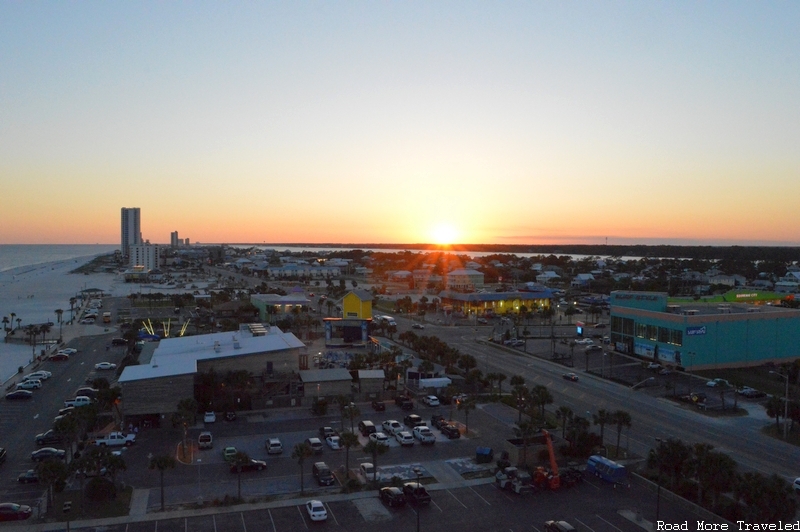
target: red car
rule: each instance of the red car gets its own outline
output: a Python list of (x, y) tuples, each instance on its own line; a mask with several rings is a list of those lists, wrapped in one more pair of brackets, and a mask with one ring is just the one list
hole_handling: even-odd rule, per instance
[(24, 520), (30, 518), (32, 514), (32, 509), (30, 506), (13, 503), (0, 503), (0, 521), (7, 521)]
[(64, 353), (57, 353), (49, 356), (50, 361), (68, 361), (70, 356)]

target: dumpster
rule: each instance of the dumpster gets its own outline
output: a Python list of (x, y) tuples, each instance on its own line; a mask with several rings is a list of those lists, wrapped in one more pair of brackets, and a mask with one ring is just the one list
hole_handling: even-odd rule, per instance
[(492, 448), (486, 447), (477, 447), (476, 452), (476, 462), (480, 464), (483, 463), (490, 463), (493, 459), (493, 452)]

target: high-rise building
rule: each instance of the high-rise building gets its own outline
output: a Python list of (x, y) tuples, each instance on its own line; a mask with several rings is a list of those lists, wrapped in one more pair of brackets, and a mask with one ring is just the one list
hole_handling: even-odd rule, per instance
[(130, 257), (129, 264), (131, 268), (142, 267), (146, 271), (154, 270), (159, 268), (161, 263), (161, 249), (159, 245), (146, 244), (134, 245), (129, 247), (130, 253)]
[(140, 208), (121, 208), (121, 252), (126, 261), (130, 259), (130, 246), (136, 245), (140, 245), (142, 242), (140, 220)]
[(182, 242), (179, 238), (178, 230), (173, 232), (171, 232), (170, 239), (170, 244), (172, 248), (175, 248), (180, 246)]

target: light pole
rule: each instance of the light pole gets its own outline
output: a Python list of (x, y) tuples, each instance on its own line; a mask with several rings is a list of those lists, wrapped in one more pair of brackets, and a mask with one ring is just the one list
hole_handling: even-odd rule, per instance
[[(420, 532), (420, 507), (421, 506), (417, 505), (416, 526), (416, 532)], [(417, 487), (421, 486), (420, 485), (420, 479), (421, 471), (419, 467), (414, 467), (413, 470), (416, 476), (417, 482)]]
[(768, 373), (778, 375), (785, 379), (785, 384), (784, 410), (784, 428), (783, 432), (784, 440), (788, 439), (788, 423), (787, 425), (789, 399), (788, 395), (789, 391), (789, 376), (775, 371), (771, 371)]
[(660, 503), (661, 483), (660, 479), (661, 469), (661, 455), (660, 453), (663, 442), (662, 438), (654, 438), (658, 443), (658, 448), (656, 452), (656, 456), (658, 468), (657, 485), (657, 497), (656, 518), (656, 522), (660, 521), (659, 520), (660, 514)]

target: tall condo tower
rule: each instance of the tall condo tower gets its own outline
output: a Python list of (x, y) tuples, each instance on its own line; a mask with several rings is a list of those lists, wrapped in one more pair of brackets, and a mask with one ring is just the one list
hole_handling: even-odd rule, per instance
[(140, 221), (140, 208), (121, 208), (121, 250), (120, 250), (126, 261), (130, 258), (130, 246), (142, 244)]

